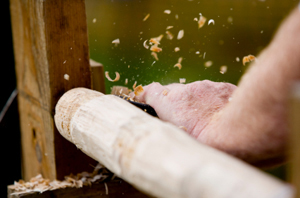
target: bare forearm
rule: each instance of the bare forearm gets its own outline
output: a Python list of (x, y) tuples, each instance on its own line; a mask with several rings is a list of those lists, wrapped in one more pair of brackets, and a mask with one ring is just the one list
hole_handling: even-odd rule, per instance
[(300, 79), (300, 12), (297, 7), (284, 22), (277, 33), (272, 42), (262, 53), (258, 58), (256, 62), (242, 79), (237, 90), (233, 94), (231, 102), (213, 118), (210, 125), (202, 132), (198, 138), (206, 143), (219, 148), (246, 160), (253, 164), (263, 160), (275, 161), (280, 160), (284, 155), (284, 150), (288, 133), (286, 116), (287, 110), (287, 102), (289, 93), (289, 89), (293, 81)]

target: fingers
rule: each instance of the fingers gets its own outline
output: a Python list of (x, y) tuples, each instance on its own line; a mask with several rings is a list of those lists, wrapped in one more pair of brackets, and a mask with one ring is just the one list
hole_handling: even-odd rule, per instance
[(135, 100), (138, 100), (136, 101), (146, 103), (150, 105), (154, 103), (154, 101), (160, 100), (159, 99), (163, 93), (167, 88), (166, 88), (159, 83), (155, 82), (143, 87), (144, 91), (140, 94), (141, 95), (135, 96)]

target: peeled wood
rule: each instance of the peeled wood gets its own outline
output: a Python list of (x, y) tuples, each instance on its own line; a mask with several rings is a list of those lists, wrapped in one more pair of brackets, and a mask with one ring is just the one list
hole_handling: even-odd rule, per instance
[(279, 197), (284, 198), (293, 196), (293, 191), (290, 186), (250, 166), (243, 162), (217, 150), (201, 144), (173, 125), (162, 121), (149, 115), (125, 101), (115, 96), (102, 94), (88, 89), (76, 88), (65, 93), (56, 106), (55, 123), (60, 133), (67, 139), (72, 142), (86, 154), (103, 164), (117, 175), (141, 190), (158, 197), (186, 197), (201, 197), (216, 198), (223, 197), (240, 198), (249, 197), (272, 198)]

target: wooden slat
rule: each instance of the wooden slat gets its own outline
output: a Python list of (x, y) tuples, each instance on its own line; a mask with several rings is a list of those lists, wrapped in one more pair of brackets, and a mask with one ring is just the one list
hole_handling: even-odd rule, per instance
[[(23, 178), (27, 180), (41, 172), (45, 178), (54, 179), (63, 179), (64, 175), (92, 170), (91, 164), (95, 165), (96, 163), (63, 138), (57, 131), (54, 125), (53, 118), (55, 105), (62, 94), (68, 90), (75, 87), (91, 87), (91, 74), (89, 64), (89, 54), (84, 0), (11, 0), (10, 2), (16, 70), (18, 92), (20, 93), (18, 98), (19, 104), (22, 145)], [(69, 80), (64, 79), (64, 74), (69, 74)]]

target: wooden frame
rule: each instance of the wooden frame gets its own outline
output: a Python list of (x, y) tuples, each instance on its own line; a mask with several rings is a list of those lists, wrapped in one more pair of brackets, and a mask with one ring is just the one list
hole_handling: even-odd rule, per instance
[[(54, 125), (53, 117), (54, 113), (54, 108), (60, 96), (68, 90), (75, 87), (82, 87), (91, 88), (91, 71), (89, 61), (89, 54), (85, 8), (85, 0), (10, 0), (12, 24), (13, 38), (16, 67), (17, 85), (19, 93), (18, 99), (19, 105), (21, 134), (22, 142), (22, 166), (23, 178), (27, 180), (41, 172), (44, 177), (51, 179), (63, 179), (64, 176), (71, 173), (77, 173), (83, 171), (91, 171), (96, 162), (85, 155), (74, 146), (64, 139), (57, 131)], [(67, 81), (64, 77), (65, 73), (70, 77)]]

